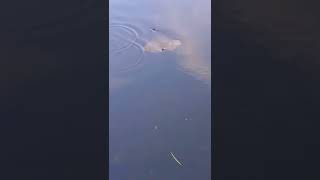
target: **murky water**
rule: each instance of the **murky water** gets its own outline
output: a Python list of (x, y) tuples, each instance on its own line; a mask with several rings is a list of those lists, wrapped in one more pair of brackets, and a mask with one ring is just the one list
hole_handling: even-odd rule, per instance
[(211, 178), (211, 48), (211, 23), (210, 0), (200, 0), (196, 2), (189, 0), (167, 0), (163, 1), (147, 0), (130, 1), (126, 0), (109, 0), (110, 9), (109, 30), (109, 81), (110, 95), (109, 110), (110, 114), (109, 125), (109, 163), (111, 180), (138, 180), (151, 179), (162, 180), (193, 179), (205, 180)]

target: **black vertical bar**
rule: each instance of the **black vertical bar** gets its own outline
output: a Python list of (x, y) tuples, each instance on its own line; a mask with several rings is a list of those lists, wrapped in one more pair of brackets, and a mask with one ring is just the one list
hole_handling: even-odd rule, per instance
[(215, 105), (214, 118), (215, 144), (214, 163), (215, 167), (214, 176), (216, 180), (236, 179), (255, 180), (306, 179), (319, 179), (320, 122), (319, 124), (320, 91), (319, 40), (319, 31), (320, 27), (319, 18), (318, 1), (291, 1), (281, 0), (257, 1), (217, 0), (215, 9), (214, 38), (215, 49), (214, 58), (214, 79)]
[(106, 27), (108, 16), (104, 0), (85, 0), (81, 1), (71, 0), (65, 1), (61, 0), (53, 1), (32, 0), (28, 1), (17, 0), (1, 2), (0, 8), (1, 18), (0, 40), (0, 125), (0, 179), (13, 180), (23, 179), (42, 180), (69, 180), (73, 179), (82, 180), (107, 180), (107, 160), (108, 140), (107, 136), (108, 128), (108, 71), (107, 40), (108, 32)]

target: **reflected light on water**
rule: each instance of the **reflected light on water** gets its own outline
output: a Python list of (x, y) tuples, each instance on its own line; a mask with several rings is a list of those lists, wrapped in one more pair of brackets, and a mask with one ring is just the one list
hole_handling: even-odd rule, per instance
[[(173, 31), (177, 34), (182, 37), (183, 45), (177, 53), (181, 55), (185, 58), (179, 60), (179, 64), (185, 69), (185, 71), (193, 76), (197, 79), (201, 80), (209, 84), (211, 83), (211, 15), (211, 0), (201, 0), (196, 2), (188, 2), (193, 4), (191, 5), (184, 5), (188, 8), (176, 8), (182, 5), (177, 1), (172, 1), (172, 3), (165, 3), (159, 4), (162, 13), (154, 16), (154, 19), (156, 23)], [(187, 18), (185, 17), (187, 12)]]

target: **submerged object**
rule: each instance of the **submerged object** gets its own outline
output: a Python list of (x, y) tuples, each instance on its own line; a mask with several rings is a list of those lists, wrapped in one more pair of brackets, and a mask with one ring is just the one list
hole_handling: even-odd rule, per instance
[(176, 158), (172, 152), (170, 152), (171, 155), (176, 162), (181, 166), (182, 166), (182, 163)]

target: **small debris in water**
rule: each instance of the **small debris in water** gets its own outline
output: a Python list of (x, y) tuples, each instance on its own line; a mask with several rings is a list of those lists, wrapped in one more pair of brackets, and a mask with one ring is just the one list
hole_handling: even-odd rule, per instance
[(158, 126), (154, 126), (154, 129), (157, 130), (158, 128)]
[(182, 166), (182, 163), (176, 158), (172, 152), (170, 152), (171, 155), (176, 162), (181, 166)]

